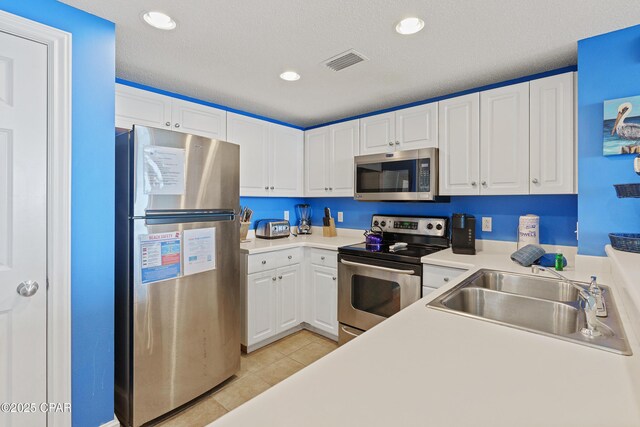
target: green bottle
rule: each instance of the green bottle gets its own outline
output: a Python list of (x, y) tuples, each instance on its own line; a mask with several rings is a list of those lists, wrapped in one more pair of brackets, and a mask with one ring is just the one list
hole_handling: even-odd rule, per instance
[(564, 258), (562, 254), (563, 253), (557, 253), (555, 257), (555, 270), (558, 271), (563, 271), (564, 263)]

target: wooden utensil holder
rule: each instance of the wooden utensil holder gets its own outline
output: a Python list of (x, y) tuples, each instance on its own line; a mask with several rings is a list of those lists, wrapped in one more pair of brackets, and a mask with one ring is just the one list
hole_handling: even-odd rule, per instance
[(243, 241), (247, 239), (247, 236), (251, 222), (240, 222), (240, 241)]
[(330, 221), (330, 226), (323, 226), (323, 236), (326, 237), (336, 237), (337, 235), (336, 227), (335, 226), (335, 222), (333, 218), (330, 218), (329, 223)]

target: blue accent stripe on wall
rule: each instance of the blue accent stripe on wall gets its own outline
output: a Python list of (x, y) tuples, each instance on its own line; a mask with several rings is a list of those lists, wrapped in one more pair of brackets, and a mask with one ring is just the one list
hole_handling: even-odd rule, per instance
[(119, 78), (115, 78), (115, 82), (120, 84), (175, 98), (215, 108), (242, 115), (273, 123), (293, 128), (300, 130), (304, 130), (304, 128), (299, 126), (267, 117), (236, 109), (222, 105), (206, 101), (191, 97), (157, 88)]
[(579, 246), (579, 254), (605, 256), (604, 247), (609, 244), (608, 233), (614, 232), (633, 233), (640, 233), (640, 199), (618, 199), (612, 184), (640, 183), (640, 177), (634, 173), (633, 166), (634, 155), (603, 156), (603, 101), (631, 96), (640, 95), (640, 25), (629, 28), (583, 40), (578, 43), (578, 59), (579, 75), (578, 84), (579, 186), (578, 209), (580, 221)]
[(385, 113), (435, 102), (456, 97), (478, 92), (497, 88), (516, 84), (551, 76), (565, 73), (577, 71), (577, 66), (573, 65), (544, 72), (496, 83), (461, 91), (454, 93), (405, 104), (345, 118), (316, 125), (305, 128), (305, 130), (309, 130), (330, 125), (363, 118)]
[(240, 202), (241, 206), (246, 206), (250, 208), (254, 211), (251, 222), (251, 229), (255, 228), (255, 221), (261, 219), (284, 219), (284, 211), (289, 211), (291, 225), (295, 225), (296, 216), (295, 209), (295, 205), (305, 203), (305, 199), (301, 198), (271, 197), (241, 197)]

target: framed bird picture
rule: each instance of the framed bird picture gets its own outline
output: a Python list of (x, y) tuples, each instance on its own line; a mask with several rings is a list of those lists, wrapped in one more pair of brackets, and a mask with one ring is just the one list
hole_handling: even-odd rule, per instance
[(603, 156), (626, 154), (640, 154), (640, 95), (636, 96), (604, 101), (604, 108), (603, 137)]

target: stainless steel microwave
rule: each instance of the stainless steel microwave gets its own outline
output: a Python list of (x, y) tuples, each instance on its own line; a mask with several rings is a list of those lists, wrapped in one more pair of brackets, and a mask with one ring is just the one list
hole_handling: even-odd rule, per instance
[(354, 199), (361, 201), (435, 201), (438, 194), (438, 148), (427, 148), (426, 149), (399, 151), (392, 153), (356, 156), (354, 168)]

